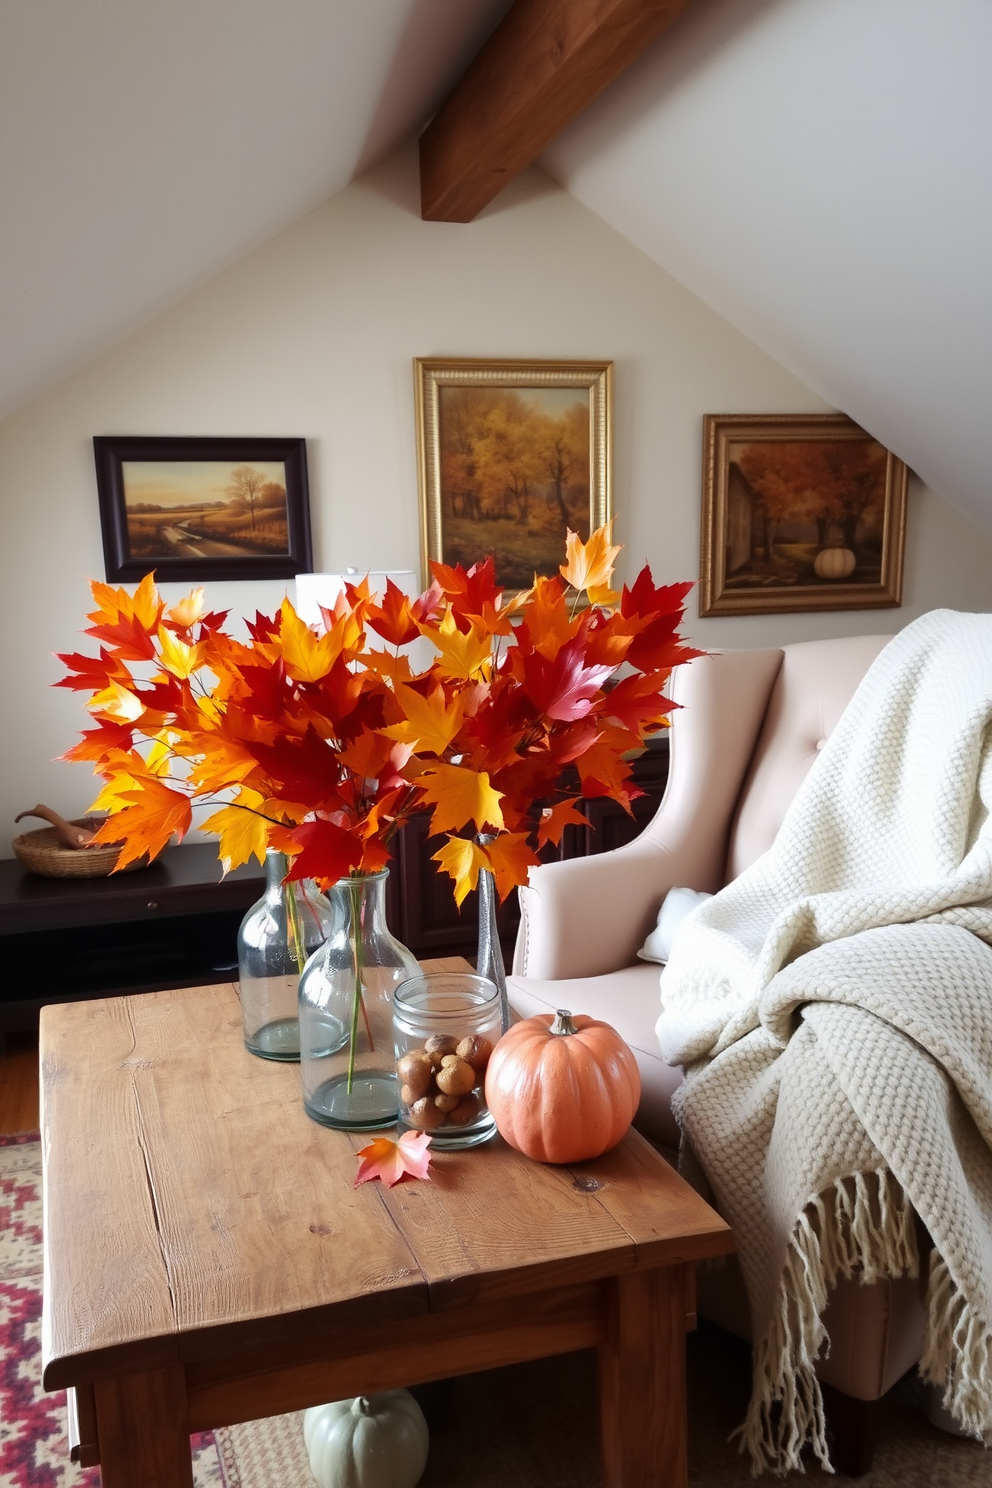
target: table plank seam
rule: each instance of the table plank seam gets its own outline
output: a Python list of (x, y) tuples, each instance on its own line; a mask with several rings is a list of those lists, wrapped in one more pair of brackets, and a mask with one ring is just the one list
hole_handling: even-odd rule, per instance
[[(180, 1331), (178, 1306), (162, 1227), (160, 1206), (156, 1194), (140, 1099), (135, 1073), (132, 1069), (129, 1073), (129, 1082), (136, 1116), (135, 1127), (151, 1208), (158, 1248), (162, 1262), (176, 1333)], [(128, 1022), (132, 1036), (132, 1053), (137, 1049), (137, 1035), (134, 1026), (131, 999), (125, 997), (124, 1002)]]

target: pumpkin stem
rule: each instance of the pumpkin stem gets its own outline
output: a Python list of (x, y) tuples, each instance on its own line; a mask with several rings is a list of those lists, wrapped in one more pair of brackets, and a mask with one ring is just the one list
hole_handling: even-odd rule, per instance
[(570, 1011), (559, 1009), (556, 1013), (554, 1021), (549, 1030), (552, 1035), (575, 1035), (578, 1031), (573, 1021)]
[(368, 1397), (363, 1396), (358, 1398), (357, 1403), (358, 1413), (363, 1416), (367, 1416), (371, 1413), (370, 1404)]

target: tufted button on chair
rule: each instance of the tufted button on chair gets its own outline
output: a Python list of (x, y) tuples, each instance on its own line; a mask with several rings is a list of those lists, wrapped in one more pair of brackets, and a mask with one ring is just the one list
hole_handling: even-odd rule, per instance
[[(541, 866), (531, 871), (529, 886), (520, 891), (522, 917), (509, 984), (511, 1006), (521, 1017), (565, 1007), (611, 1022), (633, 1048), (642, 1074), (643, 1096), (634, 1124), (673, 1158), (680, 1138), (670, 1105), (682, 1072), (663, 1063), (653, 1029), (660, 1011), (659, 965), (637, 959), (668, 889), (678, 886), (715, 893), (770, 847), (792, 799), (887, 636), (866, 636), (712, 655), (676, 671), (670, 695), (682, 706), (672, 715), (670, 770), (665, 796), (652, 822), (635, 841), (611, 853)], [(855, 1475), (869, 1469), (874, 1441), (874, 1404), (919, 1359), (925, 1318), (918, 1282), (905, 1279), (862, 1286), (855, 1280), (839, 1283), (824, 1315), (831, 1352), (817, 1364), (834, 1433), (834, 1466)], [(750, 1337), (748, 1306), (738, 1269), (734, 1265), (699, 1277), (699, 1311), (742, 1337)]]

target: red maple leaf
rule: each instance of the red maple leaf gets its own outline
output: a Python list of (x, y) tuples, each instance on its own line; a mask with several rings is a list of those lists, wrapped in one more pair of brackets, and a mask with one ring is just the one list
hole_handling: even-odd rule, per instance
[(363, 854), (363, 844), (354, 835), (335, 823), (319, 818), (284, 829), (273, 829), (270, 835), (273, 845), (295, 853), (286, 878), (293, 880), (312, 878), (324, 889), (359, 867)]
[(579, 635), (561, 648), (552, 660), (535, 651), (523, 659), (524, 689), (531, 701), (549, 718), (568, 722), (585, 717), (591, 709), (593, 698), (613, 669), (607, 665), (587, 666), (585, 662), (583, 639)]
[(291, 801), (305, 802), (311, 810), (331, 809), (336, 802), (340, 772), (338, 756), (309, 724), (304, 734), (296, 737), (282, 736), (270, 745), (255, 741), (246, 741), (245, 748), (261, 765), (273, 788), (272, 794)]
[(390, 644), (400, 646), (407, 644), (419, 636), (419, 629), (412, 616), (408, 597), (387, 576), (385, 592), (380, 606), (370, 602), (367, 608), (367, 623), (372, 630)]
[(52, 685), (75, 690), (92, 691), (102, 690), (109, 686), (111, 681), (116, 681), (126, 686), (130, 681), (130, 675), (120, 659), (101, 646), (98, 657), (89, 657), (81, 653), (57, 654), (58, 658), (74, 675), (59, 679)]

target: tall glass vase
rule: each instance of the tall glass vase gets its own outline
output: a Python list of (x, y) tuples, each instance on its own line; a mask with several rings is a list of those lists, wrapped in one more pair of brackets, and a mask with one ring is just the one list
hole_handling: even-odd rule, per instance
[(348, 1130), (373, 1130), (394, 1124), (398, 1114), (398, 1095), (393, 1044), (393, 992), (398, 985), (421, 972), (415, 957), (390, 934), (385, 923), (385, 872), (341, 879), (327, 891), (332, 913), (332, 926), (324, 946), (309, 959), (300, 981), (299, 1002), (303, 1103), (309, 1116), (323, 1125)]
[[(481, 869), (478, 876), (478, 943), (476, 963), (476, 972), (491, 981), (499, 990), (499, 999), (501, 1032), (505, 1033), (510, 1025), (510, 1013), (504, 964), (497, 920), (498, 900), (492, 871)], [(478, 834), (477, 841), (484, 846), (495, 840), (491, 834)]]
[(298, 1061), (300, 1057), (298, 1014), (298, 987), (301, 971), (309, 955), (323, 943), (331, 924), (330, 905), (311, 882), (283, 882), (289, 865), (286, 855), (271, 848), (266, 853), (266, 886), (264, 895), (245, 915), (238, 933), (239, 984), (245, 1046), (251, 1053), (273, 1060)]

